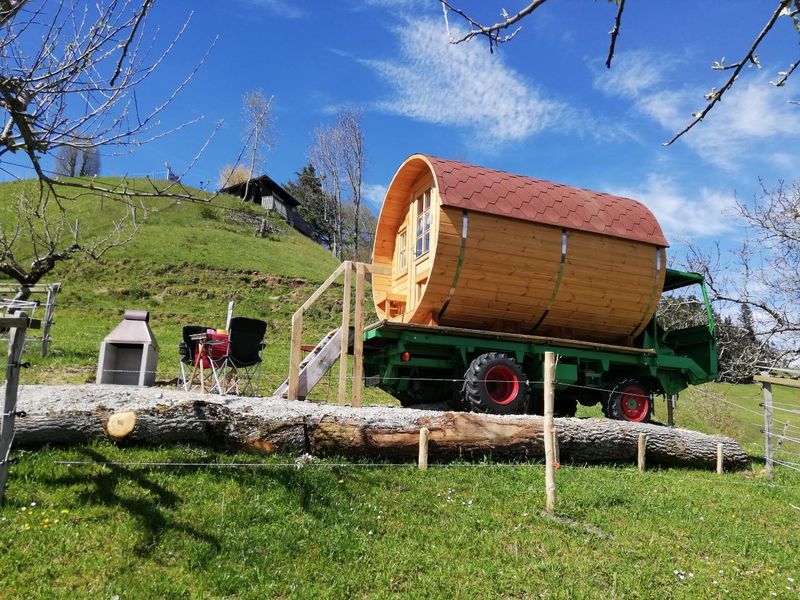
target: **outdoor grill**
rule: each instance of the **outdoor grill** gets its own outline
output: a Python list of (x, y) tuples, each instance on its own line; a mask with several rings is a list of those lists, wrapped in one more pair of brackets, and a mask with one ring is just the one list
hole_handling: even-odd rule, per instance
[(127, 310), (122, 321), (101, 343), (96, 380), (98, 384), (149, 386), (154, 385), (158, 355), (158, 345), (148, 324), (149, 318), (149, 311)]

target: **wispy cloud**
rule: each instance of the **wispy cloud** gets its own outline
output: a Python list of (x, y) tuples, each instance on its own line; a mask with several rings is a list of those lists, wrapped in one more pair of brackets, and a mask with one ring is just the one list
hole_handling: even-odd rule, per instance
[(298, 19), (306, 16), (306, 12), (296, 6), (296, 4), (290, 0), (239, 0), (258, 8), (263, 9), (273, 15), (280, 16), (291, 19)]
[(361, 187), (362, 195), (363, 200), (373, 209), (379, 210), (381, 206), (387, 191), (387, 186), (382, 184), (377, 184), (363, 183)]
[(664, 83), (667, 73), (674, 65), (673, 61), (649, 52), (641, 51), (630, 52), (617, 54), (614, 60), (613, 68), (609, 69), (599, 66), (595, 69), (594, 80), (594, 86), (608, 95), (622, 97), (635, 98), (656, 86)]
[(430, 0), (360, 0), (359, 4), (371, 7), (397, 9), (403, 9), (416, 8), (431, 5)]
[(637, 186), (610, 188), (610, 193), (639, 200), (645, 204), (655, 215), (670, 242), (691, 238), (715, 236), (731, 230), (736, 226), (735, 197), (705, 187), (698, 190), (692, 199), (682, 194), (675, 180), (662, 174), (650, 173), (642, 184)]
[[(796, 136), (800, 133), (800, 111), (786, 102), (797, 92), (794, 88), (782, 89), (770, 85), (766, 76), (759, 76), (746, 81), (739, 81), (702, 122), (680, 139), (708, 162), (728, 170), (734, 170), (741, 166), (743, 161), (760, 160), (768, 152), (779, 152), (788, 148), (797, 148)], [(639, 104), (641, 110), (669, 131), (677, 131), (691, 119), (691, 112), (701, 107), (704, 101), (700, 92), (656, 92), (642, 97)]]
[[(708, 163), (727, 170), (737, 170), (744, 161), (768, 160), (770, 155), (782, 155), (784, 164), (787, 158), (787, 148), (796, 148), (796, 137), (800, 131), (800, 110), (786, 102), (798, 94), (798, 86), (792, 83), (780, 89), (770, 85), (766, 74), (742, 77), (700, 124), (679, 139)], [(683, 128), (692, 119), (691, 114), (705, 106), (702, 89), (670, 85), (671, 73), (677, 63), (672, 58), (645, 52), (620, 54), (611, 73), (596, 73), (594, 86), (608, 95), (630, 99), (638, 113), (650, 119), (661, 127), (667, 137)]]
[(425, 122), (459, 128), (489, 144), (521, 141), (545, 130), (557, 128), (561, 131), (588, 131), (588, 118), (561, 101), (549, 97), (519, 73), (505, 63), (500, 53), (491, 54), (481, 44), (451, 45), (442, 22), (429, 19), (409, 19), (403, 26), (395, 29), (400, 45), (399, 57), (391, 60), (365, 60), (361, 61), (374, 70), (393, 90), (393, 97), (376, 103), (377, 109)]

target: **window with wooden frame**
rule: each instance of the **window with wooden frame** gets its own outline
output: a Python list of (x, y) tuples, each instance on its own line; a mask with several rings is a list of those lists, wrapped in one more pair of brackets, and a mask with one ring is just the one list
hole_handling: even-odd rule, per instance
[(396, 242), (396, 247), (395, 249), (396, 253), (395, 262), (397, 270), (404, 271), (407, 267), (407, 232), (404, 225), (398, 232)]
[(416, 258), (422, 257), (428, 253), (430, 248), (431, 210), (431, 190), (429, 189), (416, 199), (416, 239), (415, 254)]

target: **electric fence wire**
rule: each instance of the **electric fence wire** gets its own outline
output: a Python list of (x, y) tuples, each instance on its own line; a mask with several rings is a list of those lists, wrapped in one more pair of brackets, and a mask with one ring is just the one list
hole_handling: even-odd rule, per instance
[(773, 462), (780, 465), (796, 471), (800, 472), (800, 463), (788, 462), (783, 461), (773, 458)]
[(784, 454), (800, 456), (800, 452), (795, 452), (787, 450), (785, 450), (781, 448), (774, 448), (773, 451), (775, 453), (780, 453)]
[(798, 438), (781, 434), (778, 434), (774, 432), (772, 432), (770, 437), (775, 438), (779, 438), (793, 443), (797, 443), (800, 444), (800, 438)]
[(791, 414), (796, 414), (800, 415), (800, 410), (796, 409), (789, 409), (775, 406), (773, 403), (770, 408), (774, 411), (785, 412)]
[[(146, 461), (96, 461), (74, 460), (53, 460), (50, 464), (69, 467), (111, 468), (115, 467), (128, 468), (167, 469), (193, 468), (198, 469), (293, 469), (315, 468), (320, 469), (406, 469), (414, 472), (419, 468), (414, 460), (404, 463), (372, 462), (326, 462), (307, 455), (302, 455), (292, 462), (230, 462)], [(437, 470), (481, 469), (492, 470), (520, 469), (525, 470), (543, 470), (543, 460), (539, 459), (531, 462), (521, 463), (460, 462), (454, 463), (429, 463), (428, 468)], [(764, 489), (775, 488), (798, 489), (800, 484), (785, 484), (766, 479), (762, 481), (750, 481), (745, 479), (729, 477), (721, 478), (712, 473), (707, 478), (688, 475), (682, 475), (681, 479), (721, 485), (742, 485)], [(642, 477), (635, 468), (623, 468), (600, 465), (576, 464), (560, 465), (560, 469), (601, 471), (612, 471), (615, 475), (636, 478)], [(649, 471), (650, 476), (661, 473), (658, 471)], [(799, 463), (787, 463), (794, 466)], [(663, 472), (668, 474), (669, 470)]]

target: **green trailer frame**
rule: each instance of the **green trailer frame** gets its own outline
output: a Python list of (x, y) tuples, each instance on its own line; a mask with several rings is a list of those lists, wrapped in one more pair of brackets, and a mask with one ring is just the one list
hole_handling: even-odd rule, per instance
[(513, 358), (523, 368), (531, 394), (539, 393), (543, 386), (544, 352), (551, 351), (559, 355), (556, 373), (556, 404), (562, 399), (589, 405), (604, 401), (617, 383), (629, 379), (641, 380), (653, 394), (676, 395), (689, 386), (713, 380), (717, 378), (717, 356), (714, 338), (714, 320), (704, 280), (700, 274), (668, 269), (663, 290), (668, 291), (696, 285), (701, 287), (709, 323), (683, 329), (664, 330), (654, 317), (631, 347), (531, 335), (508, 334), (448, 327), (418, 325), (381, 321), (366, 328), (364, 334), (364, 372), (368, 385), (376, 385), (401, 400), (404, 405), (441, 401), (455, 394), (466, 370), (475, 357), (490, 352), (497, 352)]

